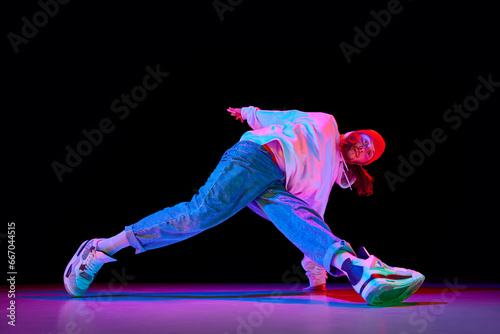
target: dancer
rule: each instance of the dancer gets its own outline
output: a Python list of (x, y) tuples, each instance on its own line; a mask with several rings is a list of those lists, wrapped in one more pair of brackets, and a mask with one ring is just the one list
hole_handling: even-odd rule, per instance
[(302, 263), (310, 279), (309, 290), (325, 290), (326, 271), (335, 277), (346, 275), (355, 290), (371, 305), (389, 305), (403, 301), (418, 289), (425, 277), (416, 271), (388, 266), (363, 248), (356, 254), (348, 242), (335, 236), (323, 219), (331, 188), (336, 184), (344, 188), (356, 188), (359, 195), (370, 195), (373, 191), (373, 179), (363, 167), (377, 160), (385, 150), (385, 143), (381, 135), (373, 130), (359, 130), (340, 135), (333, 115), (312, 112), (264, 110), (251, 106), (244, 108), (228, 108), (231, 115), (242, 122), (246, 120), (252, 130), (246, 132), (236, 144), (225, 153), (206, 183), (192, 199), (164, 209), (142, 219), (111, 238), (97, 238), (83, 242), (67, 266), (64, 275), (65, 288), (70, 295), (77, 297), (85, 293), (99, 270), (105, 263), (116, 261), (112, 256), (124, 247), (133, 247), (137, 253), (170, 245), (193, 236), (226, 220), (246, 206), (275, 225), (291, 242), (305, 254)]

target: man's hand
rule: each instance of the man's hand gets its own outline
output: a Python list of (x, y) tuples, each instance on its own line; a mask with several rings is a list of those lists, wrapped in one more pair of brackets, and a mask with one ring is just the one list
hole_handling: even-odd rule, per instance
[(226, 110), (231, 113), (231, 116), (235, 116), (237, 121), (239, 118), (243, 124), (244, 121), (241, 115), (241, 108), (232, 108), (230, 107)]

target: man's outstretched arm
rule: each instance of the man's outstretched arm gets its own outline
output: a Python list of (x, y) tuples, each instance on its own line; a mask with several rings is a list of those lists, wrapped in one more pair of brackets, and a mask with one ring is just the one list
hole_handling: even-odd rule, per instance
[(262, 110), (256, 107), (250, 106), (249, 107), (239, 108), (228, 108), (227, 111), (231, 113), (232, 116), (236, 117), (236, 120), (240, 119), (243, 122), (245, 119), (249, 125), (252, 129), (256, 130), (272, 125), (282, 125), (288, 122), (293, 122), (300, 117), (308, 114), (297, 110), (288, 110), (284, 111), (278, 110)]

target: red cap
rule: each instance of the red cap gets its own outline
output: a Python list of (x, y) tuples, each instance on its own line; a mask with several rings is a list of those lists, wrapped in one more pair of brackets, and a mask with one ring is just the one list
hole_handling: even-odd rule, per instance
[(367, 165), (375, 161), (381, 156), (385, 149), (386, 144), (382, 136), (377, 132), (373, 130), (357, 130), (356, 133), (359, 133), (367, 135), (372, 139), (375, 151), (373, 158), (366, 163), (362, 165)]

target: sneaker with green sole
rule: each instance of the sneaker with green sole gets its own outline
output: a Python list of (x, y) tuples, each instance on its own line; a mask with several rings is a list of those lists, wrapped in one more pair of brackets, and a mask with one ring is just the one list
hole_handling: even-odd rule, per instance
[(369, 255), (366, 251), (364, 258), (357, 260), (346, 259), (341, 268), (347, 275), (353, 287), (369, 305), (378, 306), (387, 306), (400, 303), (405, 300), (418, 290), (425, 278), (421, 273), (413, 270), (388, 266), (373, 255)]

